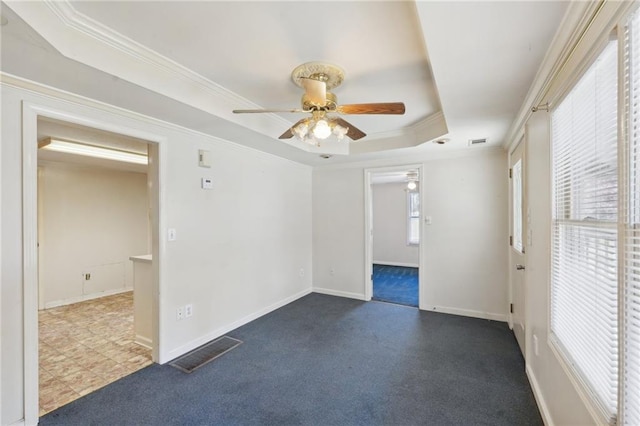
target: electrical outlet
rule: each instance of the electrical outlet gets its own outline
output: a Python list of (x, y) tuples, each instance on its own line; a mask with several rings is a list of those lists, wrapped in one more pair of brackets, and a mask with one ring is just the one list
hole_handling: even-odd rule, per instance
[(184, 307), (180, 306), (181, 307), (178, 307), (176, 311), (177, 319), (178, 320), (183, 320), (185, 316), (185, 312)]
[(185, 304), (184, 314), (185, 318), (190, 318), (193, 314), (193, 305), (191, 304), (187, 304), (186, 306)]
[(88, 273), (84, 274), (85, 281), (86, 279), (87, 281), (91, 279), (91, 274), (89, 273)]
[(299, 271), (299, 275), (300, 277), (304, 277), (305, 273), (304, 269), (302, 267)]

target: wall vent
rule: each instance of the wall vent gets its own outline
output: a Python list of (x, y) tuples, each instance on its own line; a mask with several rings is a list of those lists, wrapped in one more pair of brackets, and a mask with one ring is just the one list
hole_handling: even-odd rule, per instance
[(469, 146), (481, 144), (483, 144), (487, 142), (487, 140), (486, 138), (482, 138), (480, 139), (473, 139), (469, 140)]

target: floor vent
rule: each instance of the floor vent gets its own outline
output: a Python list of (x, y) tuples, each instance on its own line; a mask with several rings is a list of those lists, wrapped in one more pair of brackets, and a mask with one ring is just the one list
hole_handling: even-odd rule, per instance
[(483, 144), (487, 142), (487, 139), (485, 138), (481, 138), (483, 139), (473, 139), (469, 140), (469, 146), (481, 144)]
[(202, 366), (214, 360), (243, 343), (242, 341), (226, 336), (224, 336), (199, 347), (188, 353), (176, 359), (170, 363), (170, 365), (186, 373), (190, 373)]

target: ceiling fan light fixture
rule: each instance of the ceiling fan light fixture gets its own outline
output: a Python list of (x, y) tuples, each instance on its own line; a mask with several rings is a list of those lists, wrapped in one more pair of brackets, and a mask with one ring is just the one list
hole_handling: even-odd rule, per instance
[(332, 123), (333, 125), (333, 133), (336, 137), (339, 140), (343, 140), (347, 133), (349, 129), (348, 127), (340, 126), (342, 125), (336, 123)]
[(332, 130), (327, 120), (323, 118), (317, 121), (313, 127), (312, 132), (314, 138), (322, 140), (326, 139), (332, 134)]

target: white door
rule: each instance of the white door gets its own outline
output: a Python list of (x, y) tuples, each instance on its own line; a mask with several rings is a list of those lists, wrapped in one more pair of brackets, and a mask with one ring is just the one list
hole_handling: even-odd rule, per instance
[(526, 207), (525, 174), (524, 139), (522, 139), (510, 156), (509, 166), (510, 186), (510, 268), (511, 300), (510, 304), (511, 322), (513, 330), (523, 355), (525, 354), (525, 278), (524, 270), (525, 266)]

